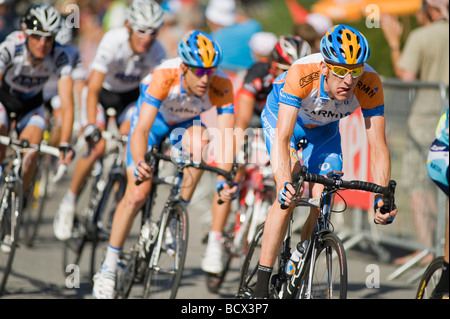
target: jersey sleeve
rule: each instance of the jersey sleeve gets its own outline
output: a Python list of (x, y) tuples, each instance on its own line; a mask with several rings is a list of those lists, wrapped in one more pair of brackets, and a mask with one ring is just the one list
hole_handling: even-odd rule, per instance
[(376, 72), (370, 67), (365, 72), (355, 88), (355, 94), (361, 107), (364, 118), (365, 117), (380, 115), (384, 115), (384, 97), (382, 83), (380, 78)]
[(217, 114), (234, 114), (234, 106), (233, 101), (234, 97), (233, 88), (231, 81), (226, 77), (215, 76), (212, 80), (210, 85), (209, 94), (210, 100), (212, 105), (217, 107)]
[(14, 56), (15, 46), (13, 42), (7, 40), (1, 43), (0, 44), (0, 74), (4, 74), (4, 73), (8, 67), (12, 62), (14, 58)]
[(116, 50), (114, 47), (115, 40), (111, 37), (112, 33), (108, 31), (103, 37), (99, 44), (95, 55), (91, 65), (92, 70), (96, 70), (106, 74), (108, 70), (110, 64), (113, 60)]
[(72, 76), (73, 67), (75, 63), (74, 60), (74, 56), (69, 53), (68, 49), (63, 47), (59, 47), (59, 50), (56, 50), (54, 59), (58, 78), (63, 78), (67, 77)]
[(287, 73), (285, 84), (283, 88), (280, 92), (280, 103), (286, 104), (295, 107), (300, 108), (302, 100), (307, 97), (307, 96), (310, 91), (314, 81), (318, 80), (320, 77), (320, 69), (316, 67), (312, 64), (293, 64), (289, 69)]
[(159, 108), (164, 100), (168, 95), (173, 82), (176, 78), (176, 75), (173, 75), (174, 69), (160, 68), (154, 71), (149, 82), (146, 90), (142, 94), (143, 101), (157, 108)]

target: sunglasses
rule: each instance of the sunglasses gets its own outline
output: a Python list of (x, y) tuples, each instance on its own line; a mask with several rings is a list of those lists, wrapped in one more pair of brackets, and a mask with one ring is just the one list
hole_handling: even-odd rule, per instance
[(214, 74), (216, 70), (216, 68), (206, 68), (196, 67), (188, 66), (189, 70), (196, 76), (200, 78), (201, 77), (206, 74), (208, 76), (210, 76)]
[(132, 29), (135, 34), (142, 38), (143, 38), (149, 35), (153, 37), (154, 36), (155, 36), (158, 31), (158, 30), (150, 28), (143, 29), (136, 27), (135, 27)]
[(43, 39), (47, 42), (53, 41), (55, 39), (55, 35), (51, 34), (38, 32), (34, 31), (28, 31), (28, 29), (25, 33), (31, 38), (34, 40), (39, 41), (42, 39)]
[(327, 67), (332, 71), (332, 73), (338, 77), (343, 79), (346, 75), (350, 73), (353, 79), (357, 78), (363, 74), (364, 72), (364, 66), (358, 67), (353, 69), (349, 69), (341, 66), (329, 65), (331, 64), (326, 63)]

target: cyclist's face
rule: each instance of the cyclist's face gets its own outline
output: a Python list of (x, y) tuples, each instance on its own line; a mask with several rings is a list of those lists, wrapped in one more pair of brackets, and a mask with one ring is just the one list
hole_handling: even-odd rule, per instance
[(321, 62), (321, 69), (322, 75), (326, 77), (324, 85), (325, 90), (330, 97), (335, 99), (339, 101), (343, 101), (348, 100), (351, 96), (359, 80), (361, 75), (363, 74), (361, 68), (364, 64), (349, 65), (335, 64)]
[(145, 53), (148, 49), (156, 37), (157, 33), (157, 30), (149, 29), (141, 29), (137, 28), (131, 29), (133, 28), (129, 27), (130, 33), (130, 46), (135, 54), (139, 55)]
[(187, 91), (189, 95), (203, 96), (207, 91), (211, 82), (213, 76), (215, 72), (215, 68), (208, 69), (191, 67), (186, 65), (182, 64), (182, 70), (184, 75), (183, 78), (184, 83), (183, 84), (183, 88)]
[(49, 54), (53, 47), (55, 39), (55, 35), (46, 35), (35, 33), (27, 33), (28, 44), (28, 48), (36, 59), (41, 60), (45, 58)]

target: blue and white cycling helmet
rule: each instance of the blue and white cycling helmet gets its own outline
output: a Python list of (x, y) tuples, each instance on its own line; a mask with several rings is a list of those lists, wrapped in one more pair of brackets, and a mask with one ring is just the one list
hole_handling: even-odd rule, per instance
[(328, 30), (321, 40), (320, 45), (320, 51), (324, 59), (329, 62), (350, 65), (358, 64), (366, 62), (370, 56), (370, 50), (368, 42), (364, 35), (357, 30), (349, 26), (344, 25), (335, 25)]
[(191, 30), (186, 33), (179, 43), (177, 52), (185, 64), (195, 67), (208, 68), (216, 68), (222, 59), (222, 52), (218, 43), (209, 35), (201, 31)]

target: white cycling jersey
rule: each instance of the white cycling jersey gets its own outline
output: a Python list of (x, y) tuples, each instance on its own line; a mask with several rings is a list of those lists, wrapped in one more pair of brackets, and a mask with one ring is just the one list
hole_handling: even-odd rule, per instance
[(156, 40), (153, 42), (148, 51), (140, 55), (135, 55), (131, 49), (129, 43), (129, 31), (124, 27), (108, 31), (103, 37), (99, 45), (95, 56), (91, 65), (91, 70), (97, 70), (106, 74), (103, 84), (103, 88), (111, 92), (122, 93), (138, 88), (142, 79), (159, 64), (165, 59), (166, 55), (162, 45)]
[(51, 75), (56, 74), (59, 78), (69, 76), (71, 76), (74, 63), (72, 60), (73, 56), (69, 53), (67, 48), (56, 43), (53, 50), (42, 62), (34, 67), (28, 60), (27, 55), (26, 36), (21, 30), (10, 34), (0, 46), (0, 72), (3, 76), (1, 87), (11, 95), (22, 100), (27, 100), (35, 96), (40, 93)]

